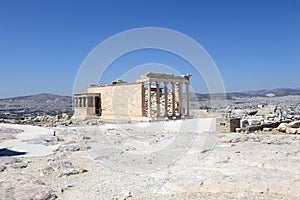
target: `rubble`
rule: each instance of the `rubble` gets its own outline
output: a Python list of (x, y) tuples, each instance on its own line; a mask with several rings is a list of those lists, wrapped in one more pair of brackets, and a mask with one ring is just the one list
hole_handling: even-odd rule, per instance
[(288, 125), (287, 123), (287, 127), (294, 128), (299, 128), (300, 126), (300, 121), (294, 121), (290, 122)]
[(2, 123), (17, 124), (37, 125), (42, 126), (68, 126), (72, 124), (72, 120), (71, 119), (72, 115), (71, 114), (61, 113), (63, 114), (53, 115), (55, 116), (49, 115), (39, 115), (35, 117), (26, 117), (23, 119), (4, 119), (3, 118)]
[(25, 162), (20, 158), (5, 156), (1, 156), (0, 159), (0, 172), (3, 171), (8, 168), (12, 168), (17, 169), (26, 168), (27, 166), (27, 162)]
[[(230, 109), (227, 107), (224, 114), (225, 118), (233, 119), (240, 118), (240, 126), (235, 126), (235, 131), (231, 130), (226, 132), (242, 132), (249, 133), (258, 131), (263, 132), (276, 132), (290, 134), (300, 134), (299, 130), (300, 126), (299, 114), (282, 114), (288, 112), (280, 107), (274, 106), (273, 105), (265, 106), (259, 105), (256, 113), (252, 112), (249, 116), (247, 111), (241, 112), (238, 108), (238, 112), (235, 112), (234, 109)], [(237, 118), (236, 113), (244, 113)], [(226, 123), (231, 123), (228, 119)], [(290, 111), (290, 113), (296, 113), (291, 111)], [(218, 129), (221, 131), (223, 129)], [(218, 123), (217, 126), (218, 128)]]
[(6, 166), (2, 165), (0, 165), (0, 172), (4, 171), (6, 168)]
[(296, 134), (297, 133), (297, 129), (295, 128), (287, 127), (285, 133), (290, 134)]
[(90, 146), (82, 142), (69, 142), (71, 143), (66, 143), (61, 145), (58, 149), (58, 151), (83, 151), (87, 150), (91, 148)]
[(56, 161), (48, 164), (49, 166), (40, 170), (40, 174), (41, 176), (50, 175), (54, 174), (59, 177), (65, 177), (69, 176), (84, 173), (89, 171), (86, 169), (76, 167), (71, 163), (73, 162), (66, 160), (68, 161)]

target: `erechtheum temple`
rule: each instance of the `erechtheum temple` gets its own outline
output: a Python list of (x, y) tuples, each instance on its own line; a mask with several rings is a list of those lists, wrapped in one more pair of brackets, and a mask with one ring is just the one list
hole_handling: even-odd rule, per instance
[[(74, 118), (81, 119), (99, 119), (108, 120), (121, 119), (133, 121), (148, 121), (180, 118), (189, 116), (189, 88), (191, 75), (189, 74), (178, 76), (171, 74), (165, 74), (148, 72), (135, 81), (137, 82), (130, 83), (120, 80), (112, 82), (110, 85), (89, 85), (87, 89), (87, 93), (74, 94)], [(185, 90), (184, 96), (183, 95), (183, 90)]]

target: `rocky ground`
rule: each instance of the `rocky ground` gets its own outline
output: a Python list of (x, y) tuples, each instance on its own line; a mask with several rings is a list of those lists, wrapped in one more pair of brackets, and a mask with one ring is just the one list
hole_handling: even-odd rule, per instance
[(0, 192), (2, 199), (167, 199), (300, 199), (300, 136), (281, 133), (246, 134), (242, 133), (216, 133), (212, 126), (213, 120), (184, 120), (186, 121), (129, 124), (119, 125), (108, 124), (104, 125), (74, 126), (65, 127), (61, 126), (44, 128), (35, 126), (0, 124)]

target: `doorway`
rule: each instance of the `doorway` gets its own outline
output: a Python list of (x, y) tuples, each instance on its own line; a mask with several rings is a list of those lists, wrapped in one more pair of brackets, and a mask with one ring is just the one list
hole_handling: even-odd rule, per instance
[(95, 114), (101, 116), (101, 101), (100, 97), (95, 97)]

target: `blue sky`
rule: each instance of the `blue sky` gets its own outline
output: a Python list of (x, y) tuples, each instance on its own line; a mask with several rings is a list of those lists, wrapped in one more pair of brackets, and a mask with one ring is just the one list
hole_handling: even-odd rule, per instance
[[(172, 29), (183, 33), (194, 39), (202, 45), (210, 55), (216, 64), (222, 76), (227, 91), (240, 91), (266, 89), (281, 87), (300, 88), (300, 0), (229, 0), (225, 1), (207, 0), (184, 1), (152, 0), (145, 1), (123, 0), (117, 1), (109, 0), (105, 1), (54, 0), (0, 0), (0, 61), (1, 77), (0, 98), (15, 96), (35, 94), (44, 92), (65, 95), (72, 95), (73, 84), (78, 69), (89, 52), (101, 42), (113, 35), (126, 30), (141, 27), (162, 27)], [(182, 65), (189, 64), (169, 55), (156, 51), (144, 51), (122, 58), (109, 69), (103, 78), (103, 83), (107, 83), (120, 77), (130, 68), (144, 63), (155, 62), (166, 64), (183, 73), (192, 71), (187, 67), (186, 72)], [(201, 78), (197, 77), (192, 78), (193, 87), (196, 91), (205, 92)]]

